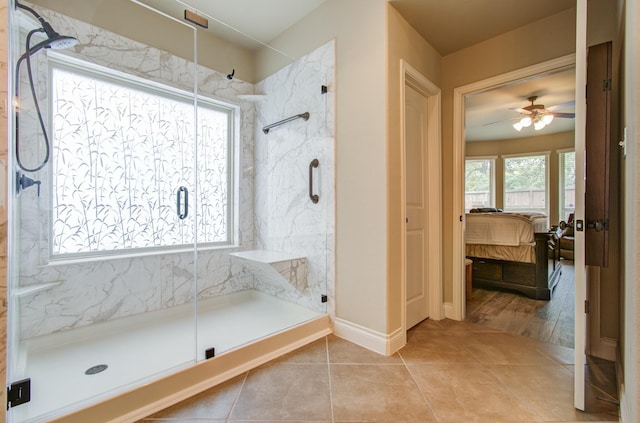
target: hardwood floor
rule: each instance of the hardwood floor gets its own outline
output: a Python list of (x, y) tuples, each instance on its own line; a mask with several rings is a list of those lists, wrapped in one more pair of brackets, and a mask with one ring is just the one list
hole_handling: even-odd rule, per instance
[(574, 272), (573, 261), (562, 261), (562, 274), (559, 282), (550, 301), (534, 300), (519, 294), (477, 288), (473, 288), (472, 298), (467, 300), (467, 316), (466, 320), (477, 324), (515, 334), (530, 337), (541, 341), (574, 348)]

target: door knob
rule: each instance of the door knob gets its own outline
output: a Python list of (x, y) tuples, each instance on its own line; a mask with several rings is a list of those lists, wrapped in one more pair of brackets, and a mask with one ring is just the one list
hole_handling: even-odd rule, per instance
[(605, 230), (608, 230), (608, 221), (604, 220), (600, 219), (602, 220), (597, 220), (591, 221), (587, 223), (587, 227), (588, 229), (592, 229), (598, 232)]

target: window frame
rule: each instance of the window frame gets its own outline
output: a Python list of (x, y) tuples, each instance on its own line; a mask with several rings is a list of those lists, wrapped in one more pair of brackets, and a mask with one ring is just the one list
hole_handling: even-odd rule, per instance
[[(48, 217), (47, 228), (48, 261), (52, 264), (145, 256), (172, 253), (182, 253), (197, 250), (207, 250), (235, 247), (239, 229), (237, 222), (238, 209), (239, 151), (240, 136), (239, 132), (240, 106), (199, 94), (195, 89), (191, 92), (163, 83), (143, 78), (97, 64), (54, 52), (47, 55), (48, 80), (53, 81), (53, 73), (55, 68), (80, 74), (93, 79), (97, 79), (123, 87), (137, 90), (192, 105), (196, 124), (198, 117), (198, 108), (203, 107), (225, 113), (227, 117), (226, 157), (227, 183), (225, 219), (226, 223), (226, 236), (224, 241), (210, 242), (198, 242), (198, 219), (197, 208), (200, 200), (194, 197), (199, 189), (194, 189), (192, 202), (195, 207), (190, 207), (195, 213), (193, 222), (189, 224), (194, 230), (194, 243), (128, 248), (122, 249), (53, 254), (53, 243), (54, 199), (52, 194), (47, 196)], [(48, 85), (48, 132), (53, 135), (53, 82)], [(192, 155), (194, 160), (193, 165), (197, 170), (199, 144), (197, 143)], [(53, 194), (54, 177), (50, 169), (48, 185)], [(199, 188), (197, 172), (193, 181), (195, 188)], [(200, 135), (197, 123), (194, 129), (197, 140)], [(51, 137), (52, 160), (54, 160), (53, 137)]]
[[(565, 200), (566, 199), (565, 192), (565, 158), (567, 153), (574, 153), (574, 163), (575, 161), (575, 150), (576, 149), (572, 148), (567, 149), (557, 150), (558, 158), (558, 205), (559, 221), (563, 221), (569, 216), (564, 213), (566, 210), (564, 206)], [(575, 203), (572, 211), (575, 212)], [(574, 191), (575, 189), (575, 182), (574, 184)]]
[(489, 174), (490, 182), (490, 205), (486, 207), (496, 207), (496, 163), (499, 156), (466, 156), (465, 159), (465, 176), (464, 191), (465, 199), (464, 203), (465, 213), (468, 213), (470, 209), (466, 209), (466, 165), (468, 161), (490, 161), (490, 176)]
[(543, 212), (546, 216), (549, 216), (550, 208), (550, 188), (549, 184), (550, 178), (550, 171), (549, 167), (550, 159), (550, 151), (543, 151), (539, 152), (532, 152), (501, 155), (503, 170), (502, 177), (503, 181), (503, 185), (502, 189), (503, 193), (503, 207), (504, 212), (509, 212), (513, 213), (522, 212), (538, 212), (540, 211), (528, 210), (518, 210), (508, 209), (506, 205), (506, 174), (507, 172), (506, 159), (512, 159), (543, 156), (545, 160), (545, 208)]

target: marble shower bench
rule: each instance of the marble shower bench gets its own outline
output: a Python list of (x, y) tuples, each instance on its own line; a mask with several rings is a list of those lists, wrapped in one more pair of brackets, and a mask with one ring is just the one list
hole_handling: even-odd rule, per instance
[(307, 286), (308, 262), (306, 257), (289, 253), (265, 250), (250, 250), (241, 252), (229, 253), (232, 259), (240, 263), (258, 279), (269, 282), (277, 286), (287, 289), (294, 289), (302, 293)]

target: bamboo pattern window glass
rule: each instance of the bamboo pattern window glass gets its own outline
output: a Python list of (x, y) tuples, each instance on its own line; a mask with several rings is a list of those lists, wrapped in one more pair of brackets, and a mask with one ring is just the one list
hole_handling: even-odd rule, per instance
[[(53, 157), (51, 241), (52, 255), (83, 254), (187, 245), (196, 243), (230, 244), (229, 218), (232, 171), (233, 108), (211, 102), (198, 102), (196, 131), (193, 95), (132, 77), (114, 77), (98, 71), (53, 65), (51, 70), (52, 80), (52, 139)], [(190, 190), (190, 219), (195, 212), (196, 228), (178, 219), (176, 211), (176, 191), (182, 184)], [(191, 190), (197, 177), (199, 190)]]

